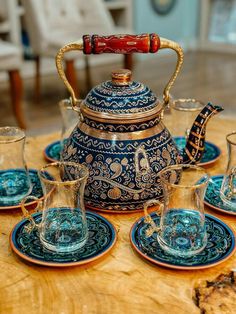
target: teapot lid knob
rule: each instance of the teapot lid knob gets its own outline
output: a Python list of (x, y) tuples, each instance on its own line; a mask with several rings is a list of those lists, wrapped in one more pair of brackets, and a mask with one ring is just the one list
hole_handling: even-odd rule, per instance
[(129, 85), (129, 84), (131, 80), (131, 76), (132, 72), (130, 70), (126, 69), (120, 69), (112, 72), (112, 84), (115, 85), (122, 86)]

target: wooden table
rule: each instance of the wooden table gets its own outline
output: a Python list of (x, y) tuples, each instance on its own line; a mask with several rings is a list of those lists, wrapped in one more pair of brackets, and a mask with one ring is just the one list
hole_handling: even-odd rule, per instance
[[(8, 314), (13, 313), (40, 313), (44, 314), (51, 313), (61, 314), (74, 313), (90, 314), (91, 313), (118, 314), (129, 313), (179, 313), (201, 313), (192, 300), (193, 287), (201, 280), (212, 280), (220, 274), (236, 268), (236, 255), (220, 265), (203, 270), (193, 271), (178, 271), (153, 265), (139, 257), (131, 247), (129, 239), (129, 232), (134, 221), (142, 214), (104, 215), (116, 226), (118, 233), (118, 240), (111, 253), (100, 260), (84, 266), (60, 269), (43, 267), (27, 264), (13, 253), (9, 245), (9, 235), (12, 228), (21, 218), (21, 214), (18, 210), (9, 212), (0, 212), (0, 313)], [(236, 121), (214, 118), (209, 123), (207, 133), (207, 139), (219, 145), (223, 152), (220, 160), (208, 170), (212, 174), (222, 173), (226, 167), (227, 157), (225, 135), (236, 129)], [(29, 168), (38, 168), (45, 164), (42, 154), (42, 150), (46, 145), (59, 138), (58, 134), (28, 138), (26, 148), (26, 155)], [(236, 230), (236, 217), (223, 215), (206, 209), (207, 211), (223, 220)]]

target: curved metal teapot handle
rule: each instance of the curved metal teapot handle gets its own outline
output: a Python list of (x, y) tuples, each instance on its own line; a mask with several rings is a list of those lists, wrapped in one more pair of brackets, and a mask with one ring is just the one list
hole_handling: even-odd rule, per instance
[(107, 36), (91, 35), (84, 35), (82, 40), (68, 44), (61, 48), (57, 54), (56, 59), (56, 64), (58, 72), (65, 85), (71, 94), (73, 106), (77, 105), (77, 100), (73, 89), (67, 79), (64, 72), (63, 63), (64, 54), (69, 51), (78, 50), (83, 51), (84, 54), (90, 54), (113, 53), (119, 54), (142, 53), (155, 53), (160, 49), (164, 49), (168, 48), (174, 50), (177, 54), (177, 62), (175, 70), (167, 84), (164, 89), (163, 94), (164, 106), (168, 105), (169, 101), (169, 92), (180, 70), (181, 66), (183, 62), (183, 51), (181, 47), (175, 42), (164, 38), (160, 38), (157, 34), (153, 33), (152, 34), (130, 35), (113, 35)]

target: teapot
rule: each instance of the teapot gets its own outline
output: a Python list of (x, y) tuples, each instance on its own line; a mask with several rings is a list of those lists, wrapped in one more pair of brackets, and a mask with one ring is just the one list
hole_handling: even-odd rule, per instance
[[(215, 114), (223, 110), (221, 107), (210, 104), (206, 105), (196, 119), (191, 129), (185, 149), (182, 154), (178, 149), (168, 130), (162, 122), (164, 109), (168, 105), (170, 96), (169, 92), (180, 70), (183, 60), (183, 50), (176, 42), (160, 37), (154, 34), (101, 36), (95, 35), (84, 35), (82, 40), (68, 44), (61, 48), (56, 57), (56, 64), (59, 74), (70, 93), (72, 106), (78, 112), (79, 120), (77, 125), (69, 137), (63, 149), (62, 156), (63, 161), (72, 161), (86, 165), (89, 170), (89, 176), (85, 190), (85, 203), (88, 208), (108, 212), (120, 213), (137, 211), (143, 208), (143, 204), (148, 200), (162, 198), (163, 193), (158, 172), (169, 165), (180, 163), (194, 163), (201, 159), (204, 150), (205, 130), (208, 120)], [(77, 99), (73, 90), (65, 75), (63, 67), (63, 59), (66, 52), (74, 50), (82, 51), (86, 54), (117, 53), (127, 54), (136, 52), (143, 53), (154, 53), (164, 48), (169, 48), (175, 51), (177, 55), (177, 63), (174, 72), (166, 86), (163, 93), (163, 100), (158, 98), (148, 87), (139, 82), (131, 80), (131, 71), (125, 69), (117, 70), (112, 73), (112, 79), (102, 83), (91, 90), (84, 100)]]

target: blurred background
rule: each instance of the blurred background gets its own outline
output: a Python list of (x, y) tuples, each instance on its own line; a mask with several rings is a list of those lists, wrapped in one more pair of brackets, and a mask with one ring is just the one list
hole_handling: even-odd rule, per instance
[[(116, 34), (125, 33), (129, 34), (150, 33), (154, 32), (163, 37), (179, 42), (184, 49), (185, 53), (184, 65), (178, 78), (171, 91), (173, 98), (195, 98), (205, 102), (209, 101), (223, 106), (226, 110), (221, 114), (228, 119), (236, 119), (236, 94), (235, 90), (236, 72), (236, 0), (78, 0), (0, 0), (0, 126), (17, 124), (26, 129), (28, 135), (36, 135), (61, 130), (61, 117), (58, 104), (61, 99), (68, 97), (68, 93), (57, 73), (55, 62), (55, 57), (57, 50), (66, 43), (80, 39), (83, 34)], [(163, 89), (173, 71), (176, 61), (176, 56), (171, 52), (162, 51), (156, 54), (137, 54), (130, 56), (106, 54), (86, 57), (80, 52), (67, 56), (65, 63), (66, 75), (75, 89), (78, 97), (83, 98), (92, 87), (110, 78), (110, 74), (113, 69), (126, 67), (132, 69), (133, 80), (141, 81), (161, 97)]]

